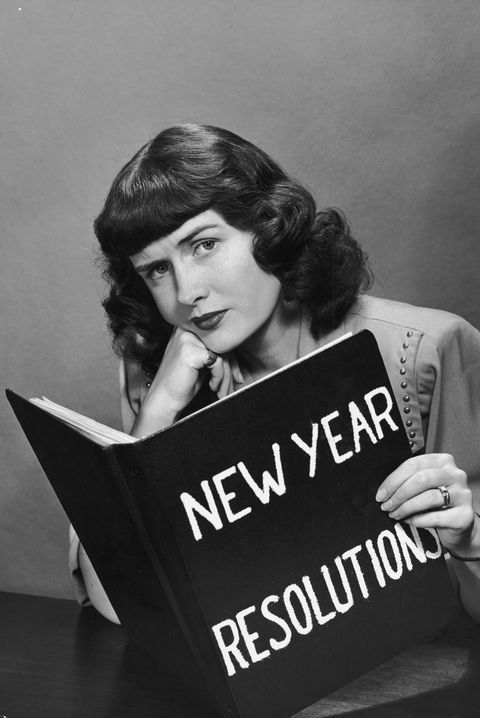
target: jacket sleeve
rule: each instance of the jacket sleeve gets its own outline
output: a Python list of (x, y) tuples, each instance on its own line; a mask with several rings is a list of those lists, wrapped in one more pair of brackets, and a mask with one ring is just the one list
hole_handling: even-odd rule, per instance
[(432, 347), (432, 338), (424, 336), (423, 342), (427, 345), (435, 373), (435, 382), (432, 397), (426, 441), (426, 452), (445, 452), (453, 455), (459, 467), (467, 472), (477, 512), (480, 509), (480, 333), (464, 320), (456, 318), (449, 330), (443, 333), (435, 343), (437, 347)]
[[(425, 345), (421, 350), (430, 355), (435, 378), (426, 441), (426, 452), (450, 453), (460, 468), (466, 471), (473, 495), (475, 512), (480, 513), (480, 333), (464, 320), (457, 318), (447, 330), (434, 340), (430, 337), (423, 337)], [(463, 605), (472, 617), (480, 622), (480, 561), (463, 562), (447, 556), (449, 569)], [(480, 545), (476, 553), (480, 558)]]

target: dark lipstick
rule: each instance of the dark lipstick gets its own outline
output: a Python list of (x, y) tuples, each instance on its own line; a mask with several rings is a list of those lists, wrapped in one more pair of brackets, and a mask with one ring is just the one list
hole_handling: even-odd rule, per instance
[(191, 320), (195, 325), (198, 328), (202, 330), (210, 330), (214, 329), (219, 325), (223, 318), (227, 310), (225, 310), (218, 312), (213, 312), (204, 314), (199, 317), (195, 317)]

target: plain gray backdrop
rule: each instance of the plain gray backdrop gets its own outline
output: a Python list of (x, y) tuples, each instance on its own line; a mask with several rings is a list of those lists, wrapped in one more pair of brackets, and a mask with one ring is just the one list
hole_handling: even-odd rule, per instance
[[(227, 127), (260, 145), (313, 191), (320, 205), (343, 208), (376, 271), (376, 294), (457, 312), (480, 326), (479, 174), (480, 151), (478, 79), (480, 75), (480, 4), (475, 0), (28, 0), (3, 0), (0, 10), (1, 121), (1, 327), (0, 360), (2, 384), (28, 396), (41, 394), (118, 427), (117, 363), (112, 354), (100, 304), (104, 289), (95, 262), (96, 250), (92, 224), (114, 175), (140, 145), (166, 126), (181, 122), (204, 122)], [(71, 596), (67, 572), (67, 521), (4, 398), (0, 400), (2, 449), (0, 499), (0, 589), (56, 596)]]

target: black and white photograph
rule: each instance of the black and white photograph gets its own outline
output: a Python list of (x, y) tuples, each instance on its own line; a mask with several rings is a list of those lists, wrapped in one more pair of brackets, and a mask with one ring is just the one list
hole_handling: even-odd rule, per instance
[(1, 278), (0, 691), (0, 718), (476, 718), (480, 707), (480, 3), (472, 0), (3, 0), (0, 8)]

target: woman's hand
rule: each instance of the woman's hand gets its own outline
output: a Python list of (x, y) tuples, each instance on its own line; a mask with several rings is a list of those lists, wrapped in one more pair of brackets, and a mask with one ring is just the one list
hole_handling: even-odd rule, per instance
[(227, 356), (218, 355), (214, 364), (210, 367), (211, 377), (209, 383), (210, 389), (217, 394), (220, 399), (232, 393), (235, 388), (235, 384), (243, 384), (244, 380), (236, 357), (232, 354)]
[(204, 370), (209, 370), (211, 374), (209, 383), (212, 390), (216, 392), (220, 398), (232, 392), (234, 380), (241, 383), (243, 380), (236, 360), (230, 357), (215, 356), (195, 334), (178, 328), (174, 328), (159, 368), (146, 395), (131, 433), (140, 438), (173, 424), (180, 413), (191, 401), (199, 390), (203, 380)]
[[(448, 454), (425, 454), (408, 459), (386, 478), (377, 491), (376, 499), (381, 503), (381, 509), (388, 512), (390, 517), (396, 520), (405, 520), (410, 524), (418, 528), (432, 528), (437, 529), (440, 541), (446, 549), (464, 557), (480, 554), (480, 522), (473, 509), (472, 495), (467, 483), (467, 474), (457, 467), (454, 458)], [(449, 503), (445, 505), (444, 494), (438, 487), (444, 487), (448, 490)]]

